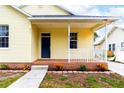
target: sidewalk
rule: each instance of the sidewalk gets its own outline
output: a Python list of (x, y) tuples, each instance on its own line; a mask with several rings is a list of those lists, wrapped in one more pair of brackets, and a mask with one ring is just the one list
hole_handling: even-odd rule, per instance
[(108, 62), (108, 66), (111, 71), (112, 69), (112, 71), (117, 73), (123, 76), (124, 76), (124, 64), (120, 63), (112, 62)]
[(49, 66), (32, 66), (32, 70), (30, 71), (15, 82), (8, 87), (9, 88), (38, 88), (43, 79), (46, 74), (48, 67)]

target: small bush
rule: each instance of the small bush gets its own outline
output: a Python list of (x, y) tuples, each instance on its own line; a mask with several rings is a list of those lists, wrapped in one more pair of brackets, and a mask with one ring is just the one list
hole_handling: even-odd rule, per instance
[(113, 51), (107, 51), (107, 57), (113, 57), (114, 55)]
[(26, 70), (30, 70), (31, 69), (29, 65), (25, 65), (23, 69), (25, 71)]
[(5, 64), (1, 64), (0, 67), (1, 70), (9, 70), (9, 66)]
[(100, 71), (108, 71), (108, 69), (106, 65), (102, 64), (97, 64), (97, 70)]
[(80, 65), (80, 71), (86, 71), (87, 69), (85, 65)]
[(62, 64), (55, 64), (55, 70), (58, 71), (62, 71), (64, 67), (64, 65)]

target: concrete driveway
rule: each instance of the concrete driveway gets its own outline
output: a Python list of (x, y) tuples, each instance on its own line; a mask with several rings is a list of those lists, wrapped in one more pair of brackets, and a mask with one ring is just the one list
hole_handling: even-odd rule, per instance
[(123, 76), (124, 76), (124, 64), (120, 63), (112, 62), (108, 62), (108, 66), (111, 71), (112, 69), (112, 71), (117, 73)]

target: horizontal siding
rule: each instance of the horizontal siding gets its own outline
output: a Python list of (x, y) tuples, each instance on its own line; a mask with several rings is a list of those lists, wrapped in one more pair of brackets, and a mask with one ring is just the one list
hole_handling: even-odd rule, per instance
[(9, 48), (7, 49), (0, 49), (0, 62), (31, 62), (31, 32), (30, 23), (26, 18), (25, 16), (8, 6), (0, 6), (0, 25), (5, 24), (9, 25)]

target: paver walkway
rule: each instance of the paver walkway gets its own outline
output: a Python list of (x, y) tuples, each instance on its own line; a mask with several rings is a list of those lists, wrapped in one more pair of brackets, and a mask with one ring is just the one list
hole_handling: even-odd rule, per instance
[(8, 87), (9, 88), (38, 88), (46, 73), (48, 68), (47, 64), (46, 66), (32, 66), (31, 71), (30, 71), (15, 82)]
[(111, 71), (112, 69), (112, 71), (117, 73), (123, 76), (124, 76), (124, 64), (120, 63), (112, 62), (108, 62), (108, 66)]

